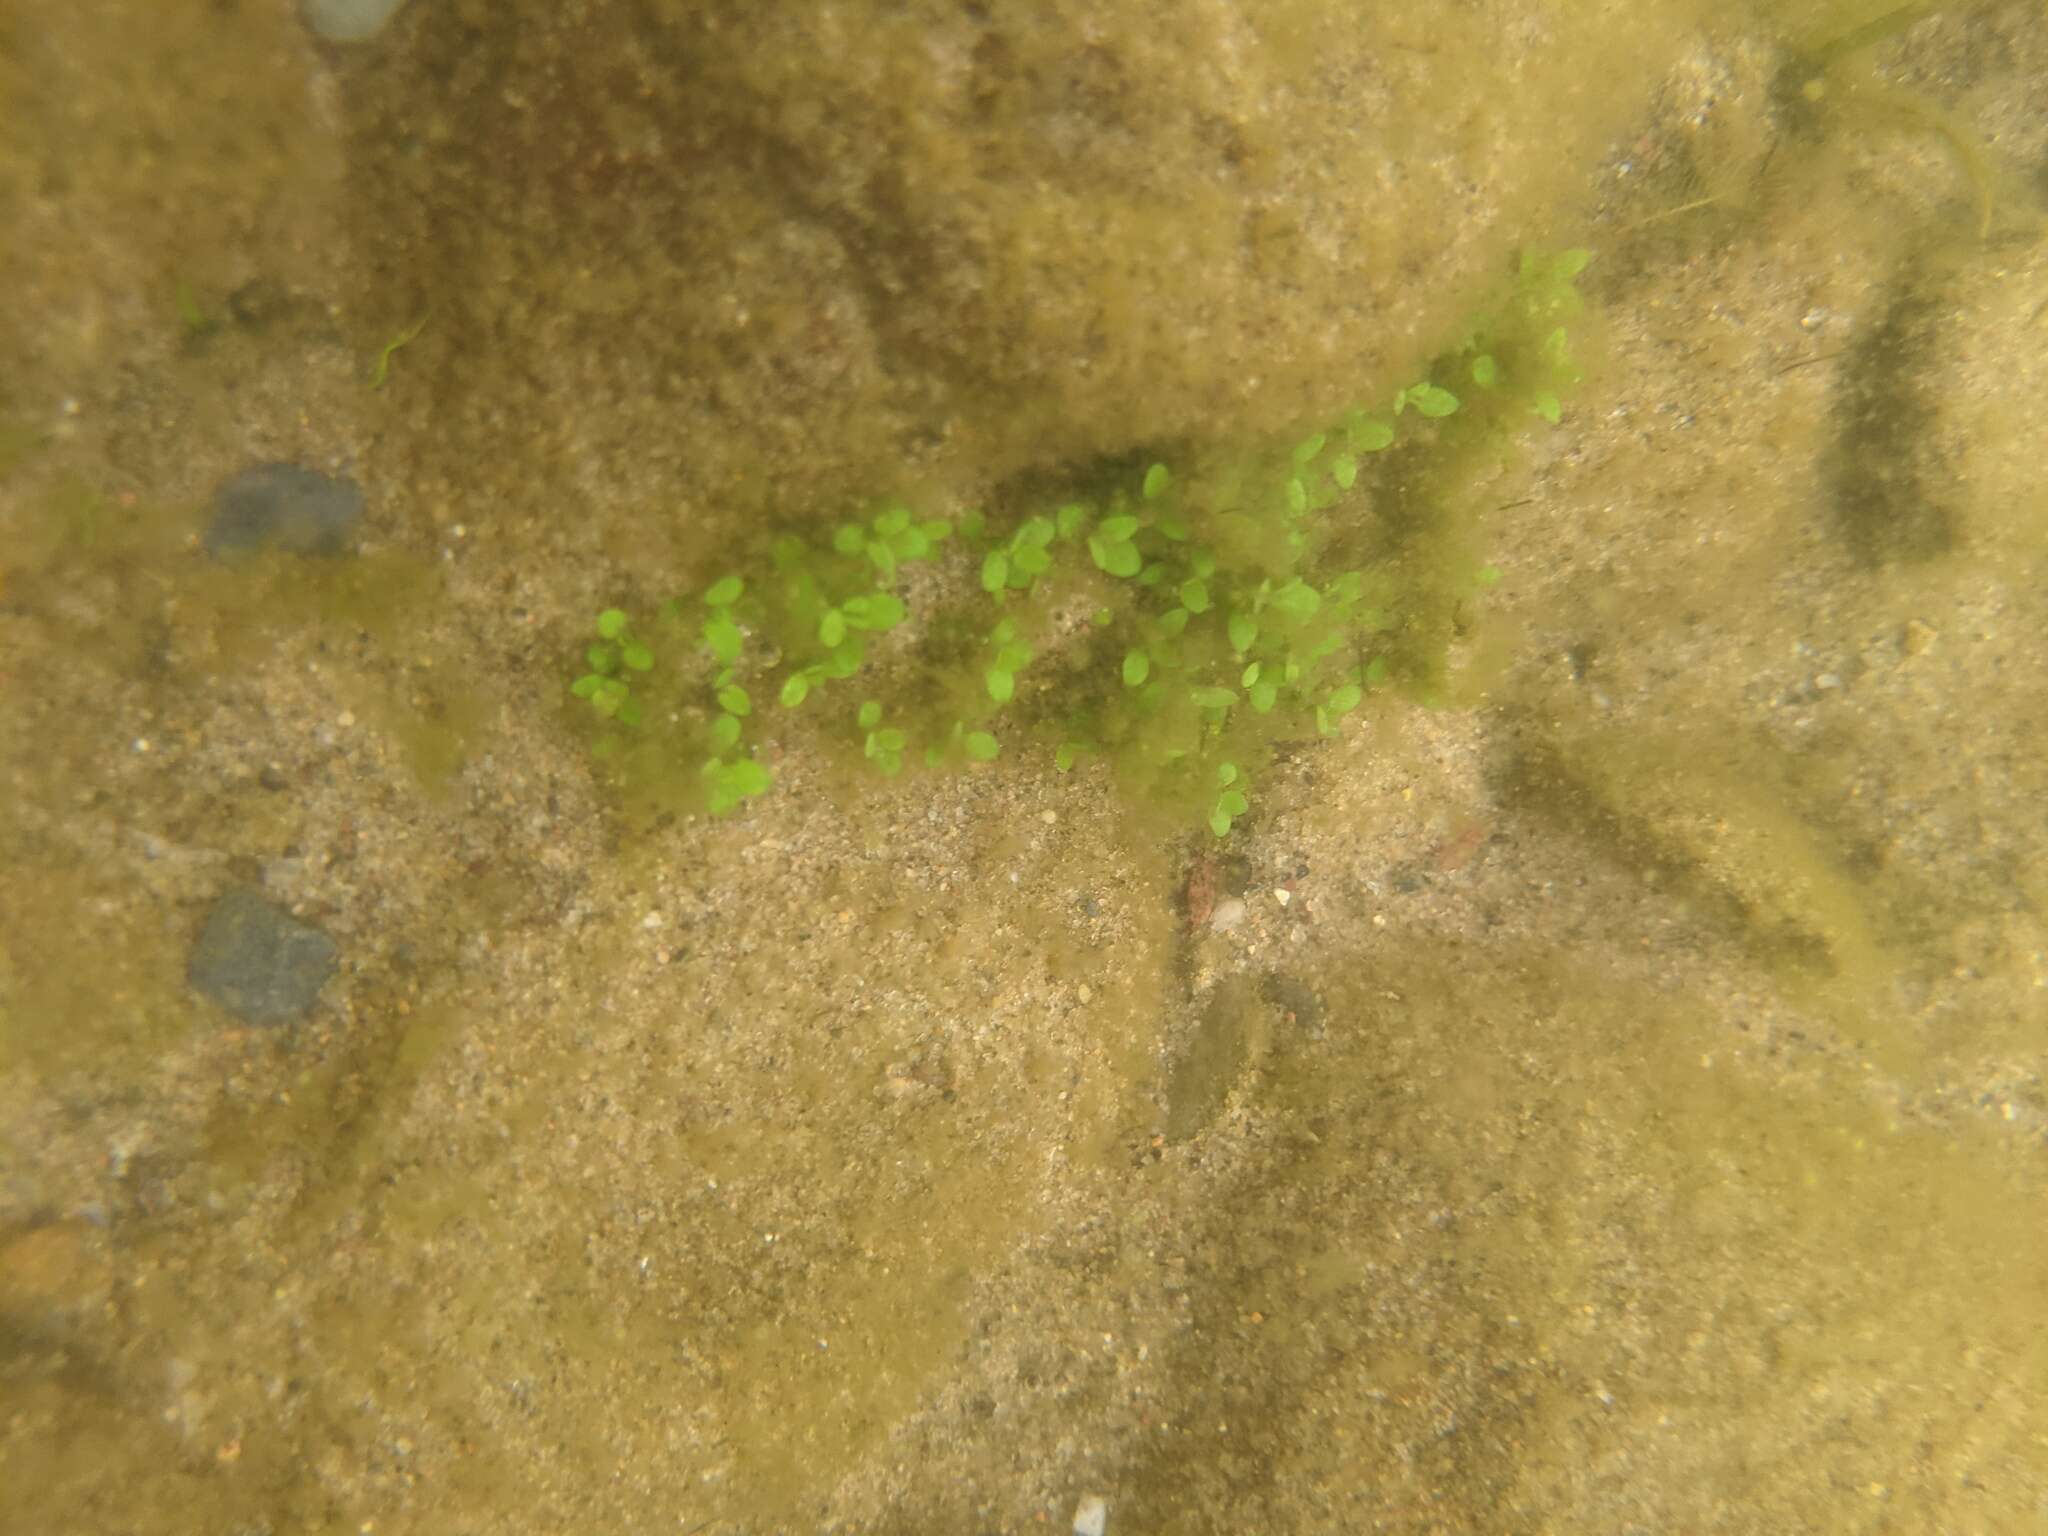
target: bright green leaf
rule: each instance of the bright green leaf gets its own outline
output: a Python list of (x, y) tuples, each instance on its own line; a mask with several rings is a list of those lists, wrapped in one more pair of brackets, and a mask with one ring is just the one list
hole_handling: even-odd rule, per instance
[(1321, 604), (1320, 596), (1313, 587), (1297, 577), (1292, 579), (1272, 594), (1272, 605), (1297, 622), (1304, 622), (1315, 615)]
[(1425, 383), (1410, 387), (1405, 393), (1408, 403), (1414, 406), (1420, 414), (1427, 418), (1437, 419), (1449, 416), (1459, 408), (1459, 402), (1456, 396), (1449, 391), (1433, 384)]
[(1350, 429), (1349, 436), (1353, 447), (1362, 454), (1383, 451), (1395, 441), (1396, 434), (1390, 425), (1378, 419), (1364, 419)]
[(891, 593), (877, 592), (848, 598), (841, 608), (846, 624), (853, 629), (871, 632), (885, 631), (902, 622), (908, 613), (901, 599)]
[(1127, 542), (1105, 543), (1100, 536), (1092, 536), (1089, 541), (1090, 554), (1099, 568), (1114, 576), (1126, 578), (1138, 574), (1143, 560), (1134, 545)]
[(751, 759), (743, 758), (721, 766), (714, 795), (714, 805), (722, 797), (728, 808), (742, 800), (762, 795), (770, 787), (771, 777), (766, 769)]
[(730, 664), (737, 659), (742, 647), (743, 635), (726, 611), (720, 610), (703, 626), (702, 637), (706, 645), (720, 662)]
[(1140, 687), (1150, 674), (1150, 657), (1143, 649), (1128, 650), (1122, 662), (1122, 678), (1126, 687)]

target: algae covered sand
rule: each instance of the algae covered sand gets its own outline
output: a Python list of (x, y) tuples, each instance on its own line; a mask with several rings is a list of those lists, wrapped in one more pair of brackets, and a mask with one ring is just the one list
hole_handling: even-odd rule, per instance
[[(23, 1529), (902, 1531), (1063, 1529), (1093, 1495), (1115, 1531), (2031, 1530), (2048, 1510), (2044, 831), (2044, 186), (2048, 33), (2040, 7), (1422, 6), (804, 7), (411, 3), (368, 42), (324, 44), (285, 7), (26, 6), (0, 25), (0, 276), (0, 1314), (0, 1486)], [(1491, 583), (1431, 608), (1434, 666), (1372, 696), (1332, 739), (1288, 743), (1230, 837), (1030, 755), (893, 781), (801, 730), (771, 743), (776, 789), (724, 819), (619, 793), (569, 692), (595, 613), (698, 589), (773, 530), (814, 534), (889, 497), (936, 517), (1054, 497), (1149, 463), (1224, 464), (1414, 383), (1526, 248), (1587, 247), (1583, 381), (1563, 409), (1456, 462), (1401, 461), (1343, 513), (1423, 584), (1483, 559)], [(245, 1024), (192, 987), (193, 945), (237, 890), (334, 941), (339, 966), (295, 1023)], [(207, 553), (215, 489), (275, 462), (345, 479), (364, 499), (348, 554)]]

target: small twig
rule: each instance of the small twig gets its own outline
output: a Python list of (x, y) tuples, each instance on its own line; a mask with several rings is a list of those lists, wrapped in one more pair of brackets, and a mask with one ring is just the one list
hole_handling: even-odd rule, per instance
[(1792, 362), (1776, 371), (1779, 376), (1794, 370), (1816, 364), (1833, 360), (1844, 355), (1841, 351), (1803, 359)]

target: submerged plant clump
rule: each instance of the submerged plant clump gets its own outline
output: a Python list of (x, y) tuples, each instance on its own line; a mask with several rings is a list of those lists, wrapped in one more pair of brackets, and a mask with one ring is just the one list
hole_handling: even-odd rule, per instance
[[(1555, 424), (1576, 371), (1564, 322), (1580, 308), (1573, 282), (1588, 253), (1528, 254), (1502, 300), (1383, 410), (1356, 408), (1287, 447), (1253, 451), (1185, 473), (1156, 461), (1062, 496), (1022, 499), (1004, 515), (921, 516), (892, 503), (836, 526), (827, 542), (784, 533), (756, 567), (727, 570), (702, 590), (666, 601), (643, 624), (618, 607), (603, 612), (571, 690), (598, 725), (596, 751), (635, 786), (688, 790), (681, 798), (721, 814), (772, 787), (761, 751), (786, 723), (809, 719), (871, 772), (972, 765), (1037, 746), (1061, 773), (1094, 756), (1108, 760), (1126, 791), (1188, 812), (1222, 838), (1251, 807), (1254, 783), (1280, 741), (1336, 734), (1369, 693), (1415, 671), (1416, 595), (1397, 531), (1369, 526), (1383, 465), (1408, 450), (1416, 456), (1403, 481), (1427, 484), (1531, 416)], [(1493, 573), (1473, 569), (1464, 586), (1485, 586)]]

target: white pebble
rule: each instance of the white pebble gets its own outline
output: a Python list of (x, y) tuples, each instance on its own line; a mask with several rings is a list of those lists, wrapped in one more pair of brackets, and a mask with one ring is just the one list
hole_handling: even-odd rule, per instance
[(1243, 921), (1247, 910), (1245, 902), (1241, 898), (1231, 897), (1218, 902), (1213, 909), (1209, 922), (1212, 931), (1220, 933), (1232, 930)]
[(1104, 1536), (1107, 1519), (1107, 1505), (1105, 1499), (1097, 1495), (1089, 1495), (1082, 1498), (1077, 1506), (1072, 1523), (1072, 1536)]

